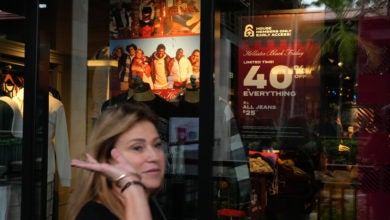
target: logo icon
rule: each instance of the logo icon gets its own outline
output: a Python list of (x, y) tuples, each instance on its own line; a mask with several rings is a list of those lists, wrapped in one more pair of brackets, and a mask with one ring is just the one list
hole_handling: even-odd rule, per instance
[(253, 28), (254, 30), (254, 28), (252, 24), (247, 24), (245, 27), (244, 33), (244, 37), (254, 37), (255, 35)]

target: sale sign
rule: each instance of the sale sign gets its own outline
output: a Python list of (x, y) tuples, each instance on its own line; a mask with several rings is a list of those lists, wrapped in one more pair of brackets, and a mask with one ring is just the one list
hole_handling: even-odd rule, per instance
[[(255, 127), (280, 125), (286, 120), (295, 116), (309, 116), (315, 114), (319, 106), (319, 68), (315, 61), (316, 56), (319, 54), (320, 46), (316, 40), (308, 37), (304, 19), (306, 15), (298, 15), (293, 15), (254, 17), (243, 19), (243, 35), (244, 39), (241, 44), (239, 50), (238, 81), (237, 112), (239, 125), (243, 128), (248, 127), (253, 138), (261, 138), (260, 136), (253, 133)], [(300, 32), (300, 26), (304, 26), (304, 33)]]

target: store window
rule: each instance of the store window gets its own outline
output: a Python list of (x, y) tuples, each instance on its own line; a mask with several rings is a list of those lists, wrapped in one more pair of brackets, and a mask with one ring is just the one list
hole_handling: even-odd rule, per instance
[[(67, 58), (64, 52), (49, 46), (53, 39), (49, 37), (48, 27), (52, 28), (51, 23), (39, 22), (38, 16), (45, 18), (49, 14), (55, 12), (55, 5), (51, 4), (48, 10), (46, 4), (37, 4), (37, 2), (11, 1), (3, 1), (0, 5), (0, 16), (1, 36), (0, 40), (1, 92), (2, 107), (1, 114), (1, 174), (1, 219), (25, 219), (29, 218), (40, 219), (55, 219), (58, 215), (58, 186), (69, 187), (71, 176), (69, 162), (69, 144), (66, 115), (62, 101), (62, 75), (66, 69)], [(27, 13), (25, 7), (30, 9)]]
[[(68, 133), (69, 153), (59, 153), (72, 158), (84, 155), (90, 132), (100, 112), (124, 102), (145, 102), (160, 116), (159, 132), (164, 141), (168, 164), (165, 183), (155, 200), (168, 219), (317, 219), (386, 219), (386, 204), (390, 203), (389, 132), (389, 9), (388, 1), (270, 1), (230, 0), (226, 1), (174, 0), (138, 1), (128, 0), (59, 0), (43, 2), (40, 9), (38, 4), (27, 1), (2, 2), (0, 16), (0, 60), (2, 93), (0, 104), (8, 108), (1, 111), (0, 167), (7, 169), (0, 176), (2, 193), (10, 192), (10, 187), (24, 187), (24, 193), (12, 198), (18, 202), (12, 210), (6, 207), (8, 218), (20, 214), (49, 215), (48, 219), (64, 219), (69, 197), (77, 177), (73, 169), (70, 182), (62, 179), (65, 170), (46, 176), (45, 163), (34, 163), (38, 157), (46, 161), (46, 137), (50, 132), (50, 126), (43, 118), (49, 118), (49, 90), (62, 104), (65, 121), (60, 124)], [(25, 149), (33, 151), (27, 160), (21, 157), (20, 146), (22, 139), (10, 127), (9, 108), (3, 100), (12, 97), (23, 81), (31, 93), (26, 93), (28, 121), (22, 126), (30, 132), (24, 135)], [(40, 168), (38, 172), (25, 172), (17, 177), (27, 181), (9, 182), (11, 171), (20, 171), (20, 162), (9, 161), (21, 161), (30, 169)], [(26, 14), (22, 2), (37, 9)], [(39, 43), (39, 53), (30, 47)], [(26, 33), (24, 15), (29, 18)], [(55, 185), (41, 184), (48, 180)], [(137, 61), (130, 61), (134, 53)], [(165, 64), (167, 69), (156, 67)]]
[[(215, 191), (215, 207), (218, 218), (257, 219), (312, 219), (380, 219), (386, 216), (384, 202), (389, 200), (389, 158), (389, 117), (389, 94), (388, 51), (389, 44), (384, 42), (390, 37), (384, 33), (374, 37), (376, 30), (388, 30), (388, 2), (380, 2), (341, 1), (331, 3), (327, 1), (275, 1), (271, 3), (251, 1), (231, 1), (231, 7), (222, 2), (216, 2), (215, 35), (215, 135), (217, 142), (214, 152), (214, 160), (230, 161), (232, 165), (214, 171), (213, 176), (230, 176), (217, 181)], [(227, 118), (231, 126), (226, 129)], [(245, 170), (242, 164), (247, 165)]]
[(200, 0), (194, 1), (123, 1), (111, 0), (106, 7), (99, 10), (106, 10), (107, 17), (106, 24), (108, 41), (89, 59), (88, 72), (89, 83), (88, 98), (88, 130), (93, 127), (96, 117), (108, 109), (124, 103), (142, 103), (148, 105), (159, 117), (159, 123), (158, 130), (164, 143), (167, 163), (166, 181), (160, 193), (156, 198), (167, 217), (177, 219), (192, 218), (196, 217), (196, 209), (192, 206), (197, 203), (197, 179), (198, 171), (197, 166), (199, 142), (199, 92), (200, 76), (199, 72), (200, 64), (200, 15), (201, 11)]

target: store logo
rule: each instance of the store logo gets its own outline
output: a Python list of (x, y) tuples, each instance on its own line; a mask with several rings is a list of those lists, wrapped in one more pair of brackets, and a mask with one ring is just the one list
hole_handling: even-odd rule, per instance
[(254, 37), (255, 35), (253, 28), (254, 30), (254, 28), (252, 24), (247, 24), (245, 27), (244, 33), (244, 37)]

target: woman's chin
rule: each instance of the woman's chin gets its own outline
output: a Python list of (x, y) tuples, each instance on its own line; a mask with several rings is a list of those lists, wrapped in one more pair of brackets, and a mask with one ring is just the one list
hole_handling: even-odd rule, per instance
[(147, 181), (147, 182), (145, 181), (144, 183), (146, 187), (147, 188), (151, 190), (155, 190), (161, 188), (162, 182), (160, 181)]

